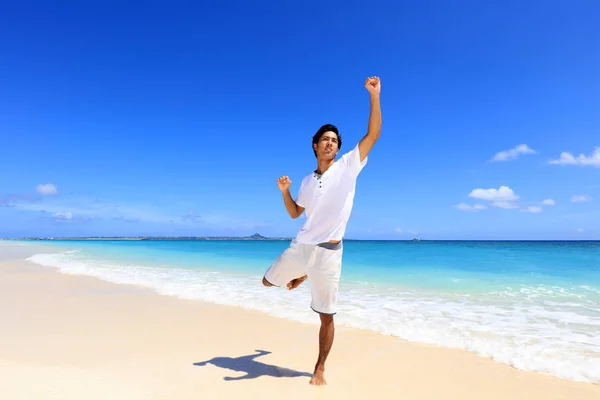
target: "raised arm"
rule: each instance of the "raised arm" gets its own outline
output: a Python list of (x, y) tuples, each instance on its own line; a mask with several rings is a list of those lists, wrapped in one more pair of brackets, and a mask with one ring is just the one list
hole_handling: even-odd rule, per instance
[(304, 208), (300, 207), (293, 199), (290, 193), (289, 189), (292, 182), (288, 176), (281, 176), (277, 181), (277, 185), (282, 193), (286, 209), (290, 216), (290, 217), (294, 219), (299, 217), (304, 212)]
[(367, 156), (378, 139), (380, 135), (382, 120), (380, 105), (380, 97), (381, 83), (379, 77), (371, 77), (366, 79), (365, 86), (369, 93), (370, 97), (370, 114), (367, 134), (359, 141), (360, 161), (362, 162)]

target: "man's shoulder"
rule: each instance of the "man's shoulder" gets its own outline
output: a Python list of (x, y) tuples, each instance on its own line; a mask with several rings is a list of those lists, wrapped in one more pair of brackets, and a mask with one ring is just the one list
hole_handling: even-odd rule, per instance
[(301, 181), (302, 183), (306, 183), (314, 176), (314, 172), (312, 172), (308, 174), (303, 177)]
[(300, 182), (300, 187), (306, 187), (306, 186), (310, 181), (314, 174), (315, 173), (310, 173), (303, 177)]
[(368, 158), (367, 156), (362, 162), (360, 159), (360, 148), (357, 143), (354, 147), (345, 153), (338, 159), (338, 163), (343, 166), (344, 169), (349, 169), (353, 171), (353, 173), (358, 174), (363, 168), (367, 164)]
[(351, 148), (342, 154), (339, 160), (346, 160), (350, 158), (354, 157), (360, 153), (359, 144), (357, 143)]

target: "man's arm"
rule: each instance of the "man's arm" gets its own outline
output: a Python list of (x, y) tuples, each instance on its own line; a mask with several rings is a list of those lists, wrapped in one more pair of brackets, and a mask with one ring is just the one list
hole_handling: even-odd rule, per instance
[(304, 208), (299, 206), (293, 199), (290, 193), (289, 189), (292, 183), (288, 176), (282, 176), (277, 180), (277, 184), (283, 196), (285, 207), (291, 218), (296, 219), (304, 212)]
[(290, 193), (289, 189), (282, 191), (285, 206), (288, 213), (289, 213), (290, 217), (294, 219), (299, 217), (304, 212), (304, 208), (300, 207), (293, 199)]
[(365, 85), (370, 95), (370, 114), (367, 133), (359, 142), (360, 161), (362, 162), (367, 157), (373, 146), (379, 138), (381, 129), (382, 119), (380, 105), (380, 94), (381, 84), (379, 78), (375, 77), (371, 77), (366, 80)]

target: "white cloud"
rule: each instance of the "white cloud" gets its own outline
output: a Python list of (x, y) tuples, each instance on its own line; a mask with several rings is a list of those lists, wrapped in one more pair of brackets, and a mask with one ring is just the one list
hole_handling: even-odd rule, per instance
[(541, 212), (543, 211), (542, 207), (536, 206), (530, 206), (524, 209), (521, 209), (522, 212), (537, 213)]
[[(399, 228), (395, 228), (394, 231), (396, 233), (413, 234), (413, 235), (418, 233), (417, 232), (413, 230)], [(371, 231), (370, 228), (369, 231)]]
[(54, 184), (48, 183), (50, 184), (39, 184), (36, 186), (36, 190), (39, 194), (46, 195), (54, 195), (58, 194), (58, 192), (57, 188)]
[(491, 189), (480, 189), (482, 188), (474, 189), (469, 195), (468, 197), (483, 200), (496, 202), (505, 201), (512, 201), (520, 198), (513, 192), (513, 190), (506, 186), (500, 186), (500, 189), (489, 188)]
[(460, 204), (454, 206), (459, 210), (464, 211), (470, 211), (477, 212), (481, 210), (483, 210), (487, 208), (487, 206), (480, 204), (476, 204), (472, 205), (464, 203), (460, 203)]
[(505, 209), (511, 209), (518, 208), (518, 206), (508, 201), (496, 201), (492, 203), (492, 206)]
[(102, 219), (94, 215), (84, 216), (74, 216), (72, 212), (57, 212), (51, 213), (51, 215), (47, 217), (48, 211), (43, 211), (41, 216), (38, 218), (43, 219), (50, 219), (52, 223), (57, 224), (80, 224), (89, 223), (94, 221)]
[(549, 161), (549, 164), (564, 165), (594, 166), (595, 167), (600, 168), (600, 147), (596, 147), (592, 155), (588, 156), (581, 154), (576, 157), (572, 154), (568, 152), (562, 152), (559, 159)]
[(577, 195), (572, 197), (572, 202), (577, 203), (591, 201), (591, 197), (586, 195)]
[(88, 218), (93, 219), (98, 218), (107, 219), (111, 219), (115, 217), (122, 217), (131, 220), (140, 220), (140, 222), (161, 223), (168, 223), (171, 217), (162, 213), (157, 207), (140, 205), (133, 206), (121, 205), (106, 202), (100, 203), (96, 202), (91, 198), (67, 198), (60, 199), (60, 203), (55, 202), (19, 203), (14, 207), (22, 210), (31, 211), (43, 211), (51, 214), (56, 213), (61, 214), (72, 213), (72, 215), (77, 215), (81, 218)]
[[(81, 223), (101, 220), (110, 221), (133, 222), (159, 224), (173, 224), (181, 226), (190, 226), (214, 229), (243, 230), (260, 229), (270, 225), (267, 221), (244, 216), (233, 215), (229, 213), (221, 213), (209, 212), (199, 215), (191, 212), (182, 218), (179, 212), (170, 212), (166, 208), (158, 205), (138, 204), (116, 204), (109, 199), (99, 202), (96, 197), (63, 196), (38, 202), (24, 202), (14, 203), (15, 208), (25, 211), (45, 213), (45, 218), (58, 222)], [(4, 200), (0, 197), (0, 207), (4, 206)], [(68, 219), (67, 215), (71, 215), (71, 219)], [(11, 201), (10, 206), (14, 205)]]
[(542, 201), (542, 204), (545, 205), (554, 206), (556, 204), (555, 200), (551, 199), (546, 199)]
[(8, 194), (0, 196), (0, 207), (15, 207), (19, 204), (30, 202), (32, 203), (40, 200), (41, 199), (33, 195), (25, 194)]
[(70, 212), (60, 213), (56, 212), (58, 213), (53, 213), (52, 216), (54, 218), (57, 220), (71, 220), (72, 218), (72, 213)]
[(503, 151), (496, 153), (492, 160), (493, 161), (507, 161), (515, 159), (520, 155), (525, 154), (534, 154), (537, 152), (525, 144), (521, 144), (509, 150)]
[(578, 227), (577, 232), (584, 232), (584, 229), (583, 228), (579, 228)]

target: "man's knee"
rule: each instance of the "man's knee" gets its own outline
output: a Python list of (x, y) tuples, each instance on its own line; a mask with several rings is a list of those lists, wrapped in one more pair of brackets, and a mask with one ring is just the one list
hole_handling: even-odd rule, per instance
[(320, 316), (321, 324), (324, 325), (328, 325), (333, 323), (334, 319), (334, 318), (333, 314), (326, 314), (320, 313), (319, 316)]
[(275, 286), (273, 285), (269, 282), (267, 281), (265, 277), (263, 277), (262, 280), (263, 285), (268, 287), (271, 286)]

